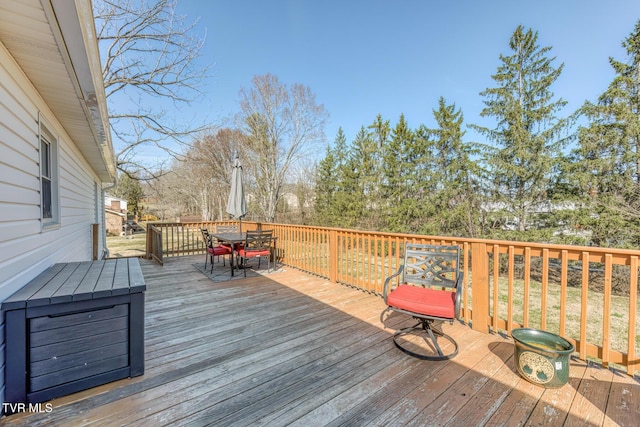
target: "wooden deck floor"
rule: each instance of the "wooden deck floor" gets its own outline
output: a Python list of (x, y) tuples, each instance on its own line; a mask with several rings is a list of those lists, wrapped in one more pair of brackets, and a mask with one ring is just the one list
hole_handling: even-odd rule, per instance
[(147, 287), (146, 300), (145, 375), (123, 380), (54, 400), (51, 413), (23, 413), (2, 418), (0, 424), (37, 426), (66, 425), (131, 425), (148, 426), (175, 425), (256, 426), (376, 425), (383, 426), (407, 425), (462, 426), (497, 425), (640, 425), (640, 383), (624, 374), (572, 360), (570, 383), (559, 389), (544, 389), (522, 380), (513, 367), (513, 344), (509, 338), (478, 333), (461, 324), (445, 325), (444, 330), (455, 337), (460, 345), (460, 354), (451, 361), (432, 362), (413, 359), (395, 348), (390, 337), (392, 330), (381, 324), (378, 317), (384, 307), (380, 298), (314, 277), (289, 268), (269, 275), (214, 283), (193, 267), (202, 257), (169, 258), (163, 267), (142, 260)]

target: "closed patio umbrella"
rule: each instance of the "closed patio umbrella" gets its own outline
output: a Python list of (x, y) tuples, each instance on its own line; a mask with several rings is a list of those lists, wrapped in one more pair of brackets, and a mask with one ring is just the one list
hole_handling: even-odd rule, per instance
[(246, 201), (244, 191), (242, 166), (239, 160), (238, 156), (236, 156), (232, 169), (231, 180), (231, 187), (228, 199), (227, 212), (228, 213), (240, 221), (239, 231), (241, 231), (241, 218), (247, 214)]

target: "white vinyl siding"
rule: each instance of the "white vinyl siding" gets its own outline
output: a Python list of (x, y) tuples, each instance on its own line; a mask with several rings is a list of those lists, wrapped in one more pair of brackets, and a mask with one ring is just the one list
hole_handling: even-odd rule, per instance
[[(10, 295), (45, 269), (58, 262), (83, 261), (92, 259), (91, 225), (102, 215), (96, 212), (95, 187), (99, 179), (58, 121), (0, 42), (0, 302)], [(57, 196), (52, 192), (54, 199), (53, 224), (45, 225), (42, 215), (41, 185), (40, 124), (44, 124), (56, 150), (57, 165), (53, 164), (53, 179), (57, 178)]]

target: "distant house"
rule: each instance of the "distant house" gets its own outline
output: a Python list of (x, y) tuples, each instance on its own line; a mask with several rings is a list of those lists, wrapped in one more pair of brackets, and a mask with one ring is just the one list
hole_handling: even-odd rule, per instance
[[(0, 302), (55, 263), (88, 260), (105, 253), (104, 189), (112, 185), (116, 173), (91, 2), (83, 0), (1, 0), (0, 8)], [(4, 357), (0, 357), (0, 403), (4, 403)], [(4, 354), (4, 314), (0, 324), (0, 352)]]
[[(537, 229), (544, 225), (544, 220), (540, 218), (553, 212), (568, 211), (573, 211), (577, 209), (576, 203), (568, 202), (554, 203), (550, 201), (531, 203), (527, 206), (527, 213), (530, 222), (527, 228), (532, 228)], [(511, 211), (511, 206), (503, 202), (492, 202), (490, 203), (483, 203), (480, 207), (484, 212), (493, 214), (496, 218), (501, 218), (501, 226), (502, 230), (509, 231), (518, 230), (519, 224), (519, 220), (516, 214)], [(567, 224), (557, 224), (560, 226)], [(571, 230), (567, 231), (572, 234)]]
[(107, 233), (118, 235), (122, 232), (124, 223), (127, 219), (127, 201), (123, 199), (112, 197), (107, 195), (105, 198), (105, 226)]
[(203, 221), (203, 220), (202, 216), (196, 215), (183, 215), (177, 218), (178, 223), (179, 222), (199, 222)]

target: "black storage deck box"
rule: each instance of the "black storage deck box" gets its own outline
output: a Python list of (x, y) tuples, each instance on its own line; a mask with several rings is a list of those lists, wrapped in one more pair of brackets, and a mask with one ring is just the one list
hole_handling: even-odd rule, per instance
[(11, 403), (38, 403), (123, 378), (138, 376), (144, 374), (144, 292), (146, 288), (138, 259), (134, 258), (112, 260), (57, 264), (46, 270), (2, 303), (6, 334), (5, 401)]

